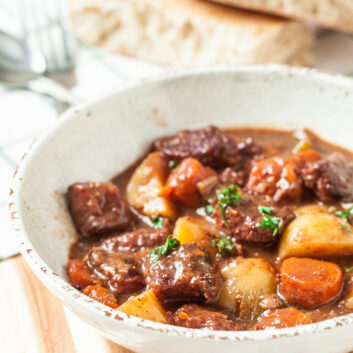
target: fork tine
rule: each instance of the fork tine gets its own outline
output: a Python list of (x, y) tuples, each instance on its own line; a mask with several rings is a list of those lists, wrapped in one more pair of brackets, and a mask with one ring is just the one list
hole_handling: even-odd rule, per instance
[[(58, 58), (58, 54), (55, 47), (55, 38), (53, 35), (54, 24), (52, 21), (52, 19), (47, 7), (50, 2), (49, 0), (43, 1), (39, 0), (31, 0), (35, 2), (35, 6), (33, 9), (33, 15), (37, 20), (40, 25), (37, 32), (38, 37), (41, 37), (43, 42), (42, 50), (45, 54), (48, 64), (48, 72), (55, 72), (60, 69), (59, 64)], [(40, 22), (42, 18), (43, 22)]]
[(51, 73), (67, 71), (73, 69), (73, 61), (70, 52), (67, 33), (62, 18), (62, 9), (58, 0), (18, 0), (17, 3), (21, 21), (21, 27), (23, 35), (23, 39), (30, 47), (34, 47), (42, 53), (45, 58), (47, 66), (47, 73)]
[(72, 69), (73, 67), (73, 59), (70, 52), (68, 40), (68, 36), (67, 32), (66, 27), (63, 21), (63, 4), (58, 1), (56, 1), (57, 9), (57, 13), (59, 14), (58, 21), (58, 25), (60, 30), (63, 43), (64, 51), (64, 57), (66, 61), (66, 65), (65, 65), (68, 69)]

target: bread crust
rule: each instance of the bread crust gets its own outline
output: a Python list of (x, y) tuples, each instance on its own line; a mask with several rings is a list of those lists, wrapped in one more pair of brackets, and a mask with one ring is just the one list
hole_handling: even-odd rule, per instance
[(254, 13), (247, 11), (235, 9), (202, 0), (70, 0), (72, 26), (77, 35), (84, 43), (97, 46), (101, 46), (111, 51), (155, 62), (165, 66), (182, 67), (217, 64), (264, 63), (272, 62), (286, 64), (307, 65), (311, 63), (310, 48), (313, 41), (313, 33), (308, 27), (301, 23), (277, 17)]
[[(298, 10), (294, 11), (295, 10), (290, 11), (280, 8), (276, 8), (270, 5), (266, 5), (266, 1), (262, 0), (258, 0), (254, 5), (254, 1), (248, 0), (208, 0), (210, 1), (224, 5), (240, 8), (245, 10), (258, 11), (262, 13), (294, 20), (305, 21), (311, 22), (321, 26), (333, 29), (344, 32), (353, 33), (353, 9), (351, 16), (351, 21), (347, 22), (348, 21), (340, 19), (332, 20), (320, 16), (317, 14)], [(293, 3), (298, 0), (292, 0)], [(311, 1), (309, 0), (301, 0), (304, 1)], [(345, 15), (345, 20), (347, 17)]]

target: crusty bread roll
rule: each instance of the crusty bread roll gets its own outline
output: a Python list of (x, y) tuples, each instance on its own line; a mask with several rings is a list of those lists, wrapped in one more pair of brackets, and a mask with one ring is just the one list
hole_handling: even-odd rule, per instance
[(303, 24), (296, 22), (269, 16), (261, 15), (234, 9), (200, 0), (71, 0), (70, 5), (71, 20), (73, 28), (77, 35), (84, 43), (103, 47), (111, 51), (121, 53), (173, 67), (186, 67), (200, 65), (244, 63), (267, 63), (271, 62), (301, 65), (309, 65), (311, 61), (310, 49), (313, 39), (312, 31)]
[(353, 32), (353, 0), (211, 0), (223, 4), (232, 5), (246, 9), (259, 11), (276, 15), (303, 20), (311, 21), (320, 25), (348, 32)]

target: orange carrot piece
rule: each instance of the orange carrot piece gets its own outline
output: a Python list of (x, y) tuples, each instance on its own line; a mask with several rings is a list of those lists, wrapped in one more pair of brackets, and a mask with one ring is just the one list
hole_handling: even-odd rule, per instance
[(191, 208), (196, 208), (201, 206), (201, 197), (197, 188), (197, 183), (211, 176), (217, 175), (215, 171), (210, 168), (206, 167), (195, 158), (184, 158), (181, 162), (170, 174), (167, 179), (165, 187), (163, 191), (163, 196), (167, 196), (173, 200)]
[(279, 289), (282, 296), (286, 299), (288, 303), (306, 308), (314, 308), (327, 303), (336, 297), (340, 292), (342, 285), (342, 272), (339, 266), (333, 263), (307, 258), (297, 258), (293, 257), (285, 260), (282, 264), (280, 272), (280, 280)]
[(259, 320), (255, 325), (254, 330), (263, 330), (267, 328), (283, 328), (299, 326), (308, 324), (313, 323), (309, 315), (294, 308), (290, 306), (290, 308), (271, 310), (265, 313)]
[(117, 300), (113, 293), (112, 293), (106, 288), (96, 285), (89, 285), (83, 289), (83, 294), (84, 294), (97, 301), (112, 308), (117, 308), (119, 305)]
[(71, 284), (75, 287), (81, 289), (89, 285), (95, 284), (100, 281), (94, 277), (89, 268), (86, 263), (82, 260), (78, 259), (72, 259), (74, 260), (69, 260), (68, 267), (68, 273)]

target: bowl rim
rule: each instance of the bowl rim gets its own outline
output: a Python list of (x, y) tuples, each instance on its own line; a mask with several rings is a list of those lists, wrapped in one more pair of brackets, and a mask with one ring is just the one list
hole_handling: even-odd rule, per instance
[(111, 309), (91, 299), (70, 285), (48, 266), (36, 251), (29, 239), (22, 220), (21, 211), (21, 192), (23, 187), (22, 178), (26, 170), (26, 166), (30, 163), (38, 148), (49, 140), (59, 127), (75, 117), (79, 112), (93, 106), (107, 98), (134, 90), (139, 87), (157, 83), (179, 80), (194, 76), (206, 76), (211, 74), (228, 73), (237, 73), (273, 74), (279, 77), (292, 77), (297, 78), (303, 76), (310, 80), (332, 83), (341, 87), (347, 87), (353, 90), (353, 80), (342, 75), (312, 68), (303, 68), (274, 64), (266, 64), (264, 65), (236, 65), (218, 66), (210, 68), (201, 68), (168, 72), (135, 81), (121, 88), (113, 90), (102, 97), (97, 98), (70, 108), (44, 132), (34, 140), (22, 157), (13, 175), (13, 181), (10, 189), (9, 210), (13, 228), (19, 243), (21, 253), (32, 270), (47, 287), (61, 300), (63, 304), (70, 303), (82, 312), (90, 312), (90, 316), (98, 316), (102, 320), (113, 327), (117, 324), (167, 335), (178, 336), (201, 339), (209, 339), (233, 341), (262, 341), (287, 337), (310, 335), (340, 326), (353, 323), (353, 313), (307, 325), (295, 327), (260, 331), (214, 331), (206, 329), (190, 329), (146, 320)]

